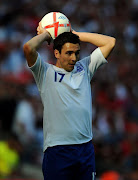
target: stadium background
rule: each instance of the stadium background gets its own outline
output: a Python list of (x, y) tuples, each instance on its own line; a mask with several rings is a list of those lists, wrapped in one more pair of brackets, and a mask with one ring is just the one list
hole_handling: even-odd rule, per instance
[[(116, 46), (109, 58), (109, 63), (98, 70), (94, 76), (92, 83), (93, 97), (93, 129), (94, 137), (93, 142), (95, 146), (97, 175), (97, 180), (116, 180), (120, 179), (127, 180), (138, 180), (138, 103), (138, 56), (137, 52), (138, 46), (138, 0), (71, 0), (52, 0), (48, 1), (44, 0), (15, 0), (11, 1), (7, 0), (1, 0), (0, 3), (0, 179), (23, 179), (42, 180), (41, 166), (42, 158), (42, 110), (43, 108), (40, 99), (33, 77), (27, 67), (26, 61), (24, 57), (22, 48), (24, 43), (36, 34), (36, 28), (41, 18), (47, 13), (53, 11), (58, 11), (63, 13), (70, 19), (73, 29), (77, 31), (84, 31), (100, 33), (107, 35), (114, 36), (117, 40)], [(47, 47), (45, 43), (39, 52), (45, 61), (51, 63), (55, 64), (55, 59), (52, 52), (52, 46)], [(89, 44), (81, 43), (81, 57), (87, 56), (95, 47)]]

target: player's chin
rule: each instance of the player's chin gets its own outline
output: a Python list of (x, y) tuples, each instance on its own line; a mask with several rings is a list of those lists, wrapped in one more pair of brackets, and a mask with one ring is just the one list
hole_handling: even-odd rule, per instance
[(72, 71), (74, 69), (74, 65), (69, 65), (68, 67), (68, 71)]
[(68, 66), (70, 67), (66, 68), (66, 71), (71, 72), (74, 68), (74, 66)]

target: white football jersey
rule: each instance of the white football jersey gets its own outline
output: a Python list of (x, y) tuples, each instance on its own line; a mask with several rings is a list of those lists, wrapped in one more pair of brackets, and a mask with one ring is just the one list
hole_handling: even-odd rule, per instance
[(33, 74), (41, 96), (42, 102), (44, 106), (43, 119), (44, 145), (44, 151), (49, 147), (57, 145), (82, 144), (81, 143), (89, 142), (92, 138), (92, 104), (91, 87), (90, 82), (94, 74), (98, 67), (107, 62), (103, 55), (102, 55), (101, 51), (98, 47), (91, 55), (83, 59), (78, 61), (75, 65), (73, 71), (69, 72), (63, 69), (47, 63), (41, 60), (39, 53), (36, 63), (30, 68)]

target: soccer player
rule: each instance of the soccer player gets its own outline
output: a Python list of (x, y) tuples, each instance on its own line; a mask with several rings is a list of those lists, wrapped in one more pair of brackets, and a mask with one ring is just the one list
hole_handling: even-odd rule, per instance
[[(90, 82), (95, 72), (102, 64), (107, 63), (106, 57), (107, 58), (115, 45), (115, 38), (95, 33), (77, 32), (73, 31), (63, 33), (56, 38), (53, 43), (54, 54), (57, 60), (56, 65), (53, 65), (46, 63), (42, 60), (40, 55), (37, 51), (46, 40), (50, 44), (50, 34), (42, 27), (40, 22), (37, 31), (37, 35), (27, 42), (24, 46), (24, 52), (29, 66), (34, 76), (42, 101), (44, 107), (43, 120), (44, 144), (43, 173), (45, 180), (92, 180), (95, 176), (95, 161), (94, 148), (92, 142), (92, 106), (91, 87)], [(89, 56), (83, 59), (79, 60), (80, 48), (80, 41), (90, 43), (98, 47)]]

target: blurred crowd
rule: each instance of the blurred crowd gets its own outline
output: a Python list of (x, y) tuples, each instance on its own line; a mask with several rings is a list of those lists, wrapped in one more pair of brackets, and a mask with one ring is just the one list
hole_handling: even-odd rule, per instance
[[(27, 65), (23, 52), (23, 44), (36, 34), (36, 29), (42, 17), (49, 12), (56, 11), (64, 13), (69, 19), (74, 30), (79, 31), (83, 31), (99, 33), (115, 37), (117, 41), (116, 46), (109, 57), (109, 63), (100, 68), (95, 74), (92, 81), (93, 107), (93, 142), (95, 147), (97, 179), (102, 180), (138, 180), (138, 88), (138, 56), (137, 52), (138, 46), (138, 0), (57, 0), (59, 1), (52, 0), (48, 1), (44, 0), (16, 0), (11, 1), (7, 0), (1, 0), (0, 3), (0, 177), (24, 177), (21, 170), (23, 163), (35, 164), (39, 167), (42, 162), (43, 135), (42, 128), (43, 122), (42, 118), (43, 112), (43, 108), (39, 94), (32, 75)], [(39, 51), (44, 61), (55, 64), (55, 59), (53, 55), (52, 44), (49, 46), (45, 43)], [(89, 55), (96, 47), (86, 43), (81, 43), (81, 58)]]

